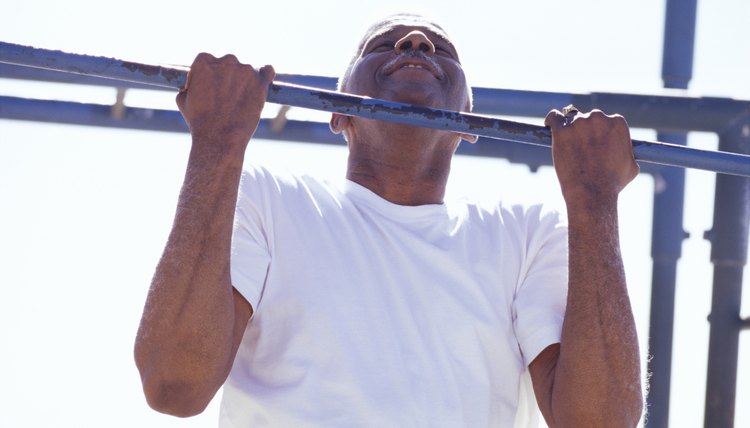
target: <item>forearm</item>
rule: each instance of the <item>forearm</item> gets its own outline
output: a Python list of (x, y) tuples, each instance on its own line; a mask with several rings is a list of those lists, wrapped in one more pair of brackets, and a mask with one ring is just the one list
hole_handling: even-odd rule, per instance
[(552, 409), (559, 426), (635, 426), (641, 415), (642, 401), (638, 344), (635, 326), (628, 295), (619, 244), (617, 199), (606, 201), (598, 200), (590, 206), (580, 208), (568, 206), (569, 222), (569, 292), (552, 397)]
[(163, 254), (154, 275), (137, 336), (135, 350), (136, 363), (139, 368), (147, 397), (154, 407), (170, 412), (172, 400), (207, 402), (224, 381), (232, 364), (235, 329), (235, 306), (229, 272), (231, 236), (238, 185), (241, 173), (244, 149), (223, 147), (219, 144), (204, 144), (194, 139), (184, 182), (179, 199), (173, 227)]

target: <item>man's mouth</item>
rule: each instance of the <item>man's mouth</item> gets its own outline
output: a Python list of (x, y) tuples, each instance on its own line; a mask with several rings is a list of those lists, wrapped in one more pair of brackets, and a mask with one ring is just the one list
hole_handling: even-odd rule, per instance
[(387, 63), (383, 68), (386, 75), (390, 75), (398, 70), (407, 69), (418, 69), (425, 70), (433, 74), (438, 80), (442, 79), (444, 73), (441, 67), (431, 58), (420, 53), (406, 53), (398, 56)]

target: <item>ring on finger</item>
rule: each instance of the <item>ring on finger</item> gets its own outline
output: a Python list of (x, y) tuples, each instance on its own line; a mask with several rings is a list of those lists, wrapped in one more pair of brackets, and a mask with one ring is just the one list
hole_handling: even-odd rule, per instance
[(563, 108), (562, 112), (565, 117), (565, 120), (564, 125), (568, 125), (572, 123), (579, 111), (574, 105), (570, 104)]

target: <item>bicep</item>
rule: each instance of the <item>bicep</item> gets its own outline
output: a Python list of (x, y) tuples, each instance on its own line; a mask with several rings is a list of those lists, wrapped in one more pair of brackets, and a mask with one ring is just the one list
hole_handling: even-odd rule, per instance
[(541, 352), (534, 359), (528, 366), (529, 373), (531, 378), (534, 392), (538, 406), (548, 426), (553, 427), (552, 408), (552, 394), (556, 369), (560, 351), (560, 343), (555, 343), (548, 346)]
[(247, 325), (253, 313), (253, 309), (251, 305), (236, 288), (232, 287), (234, 303), (235, 316), (232, 349), (232, 360), (233, 362), (242, 339)]

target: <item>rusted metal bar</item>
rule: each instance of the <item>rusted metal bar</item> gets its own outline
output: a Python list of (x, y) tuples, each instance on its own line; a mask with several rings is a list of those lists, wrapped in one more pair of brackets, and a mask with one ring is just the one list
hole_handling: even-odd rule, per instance
[[(596, 108), (609, 112), (619, 113), (626, 117), (631, 127), (652, 128), (673, 132), (686, 131), (722, 132), (732, 120), (750, 110), (750, 101), (726, 98), (653, 95), (595, 92), (587, 93), (572, 93), (477, 87), (472, 87), (473, 99), (473, 112), (481, 114), (532, 117), (544, 117), (553, 105), (558, 107), (573, 104), (583, 111)], [(75, 74), (0, 62), (0, 78), (6, 78), (101, 86), (172, 91), (174, 88), (149, 85), (88, 75)], [(277, 73), (275, 81), (335, 91), (337, 79), (332, 77)]]
[[(494, 139), (551, 147), (551, 133), (549, 128), (484, 116), (425, 107), (275, 82), (271, 84), (267, 99), (270, 102), (372, 119), (487, 137)], [(178, 89), (184, 88), (188, 70), (136, 63), (110, 58), (73, 54), (0, 42), (0, 62), (128, 81)], [(633, 140), (635, 158), (639, 161), (664, 165), (707, 170), (731, 175), (750, 176), (750, 156), (738, 155), (731, 153), (702, 150), (650, 141)]]

